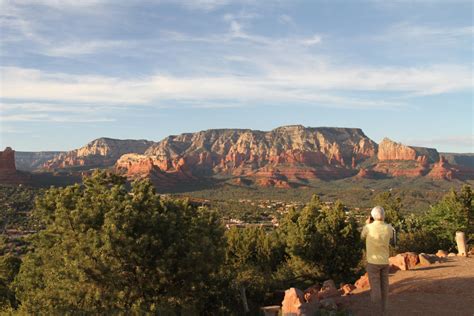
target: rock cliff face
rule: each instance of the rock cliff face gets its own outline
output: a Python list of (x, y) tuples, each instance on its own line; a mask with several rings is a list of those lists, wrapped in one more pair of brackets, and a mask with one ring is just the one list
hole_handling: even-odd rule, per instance
[(15, 151), (10, 148), (11, 147), (6, 147), (4, 151), (0, 153), (0, 184), (20, 184), (27, 183), (30, 178), (28, 174), (20, 172), (16, 170), (15, 161)]
[(18, 170), (29, 171), (34, 171), (42, 168), (45, 162), (52, 159), (65, 152), (55, 151), (29, 152), (15, 151), (15, 163)]
[(443, 156), (441, 156), (440, 161), (435, 164), (429, 173), (428, 176), (434, 179), (442, 179), (451, 180), (455, 177), (456, 170), (453, 170), (453, 169)]
[(379, 145), (378, 152), (377, 156), (379, 161), (394, 160), (407, 160), (416, 161), (424, 164), (437, 162), (439, 159), (439, 154), (435, 148), (429, 148), (408, 146), (395, 142), (385, 137)]
[(85, 169), (90, 168), (100, 168), (113, 166), (119, 157), (128, 153), (144, 153), (148, 147), (152, 145), (154, 142), (143, 140), (123, 140), (107, 138), (99, 138), (89, 143), (85, 146), (75, 150), (60, 154), (49, 160), (44, 163), (43, 168), (47, 170), (51, 170), (72, 167), (81, 167)]
[(378, 145), (368, 138), (360, 129), (342, 128), (307, 128), (298, 125), (281, 127), (268, 132), (261, 131), (228, 129), (203, 131), (195, 133), (189, 133), (168, 137), (152, 146), (142, 155), (124, 155), (116, 163), (116, 170), (132, 177), (143, 177), (152, 173), (158, 175), (172, 175), (176, 177), (190, 179), (219, 174), (255, 178), (259, 185), (286, 187), (302, 180), (319, 178), (326, 179), (334, 179), (346, 177), (358, 173), (354, 168), (361, 162), (376, 155)]
[(16, 171), (15, 160), (15, 153), (10, 147), (6, 147), (4, 151), (0, 153), (0, 171), (3, 172), (14, 172)]
[(395, 177), (402, 176), (413, 177), (424, 176), (430, 171), (430, 164), (437, 162), (439, 159), (439, 154), (436, 149), (430, 148), (407, 146), (393, 141), (387, 138), (386, 138), (379, 144), (377, 157), (379, 162), (374, 166), (373, 171), (389, 175)]
[(286, 188), (310, 185), (313, 179), (331, 180), (349, 177), (377, 179), (402, 176), (409, 177), (427, 176), (436, 179), (474, 179), (474, 168), (453, 164), (440, 157), (436, 149), (408, 146), (385, 139), (378, 145), (357, 128), (309, 128), (297, 125), (279, 127), (271, 131), (263, 131), (244, 129), (216, 129), (170, 136), (157, 143), (141, 140), (119, 140), (104, 138), (98, 139), (77, 150), (60, 154), (44, 163), (45, 170), (106, 168), (114, 166), (116, 171), (132, 179), (148, 177), (160, 188), (174, 188), (204, 181), (219, 179), (241, 185), (254, 185)]

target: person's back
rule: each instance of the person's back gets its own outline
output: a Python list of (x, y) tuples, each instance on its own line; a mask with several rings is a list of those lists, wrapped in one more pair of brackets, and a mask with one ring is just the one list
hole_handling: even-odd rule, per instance
[(389, 242), (393, 235), (393, 229), (391, 225), (386, 223), (382, 221), (375, 221), (371, 223), (366, 225), (361, 235), (366, 238), (366, 242), (367, 262), (374, 264), (389, 264)]
[(384, 211), (382, 207), (377, 206), (372, 209), (371, 214), (373, 219), (368, 219), (366, 224), (362, 230), (361, 237), (366, 240), (367, 270), (369, 278), (369, 282), (371, 287), (371, 295), (372, 311), (376, 314), (385, 313), (387, 308), (389, 281), (388, 277), (389, 267), (389, 247), (390, 241), (395, 235), (392, 226), (384, 222)]

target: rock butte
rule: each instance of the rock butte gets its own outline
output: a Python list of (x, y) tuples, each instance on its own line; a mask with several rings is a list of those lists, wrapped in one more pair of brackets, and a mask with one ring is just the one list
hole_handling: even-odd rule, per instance
[(10, 148), (11, 147), (6, 147), (4, 151), (0, 153), (0, 183), (5, 184), (21, 184), (26, 183), (30, 180), (28, 174), (23, 173), (16, 170), (15, 161), (15, 151)]
[(124, 154), (129, 153), (144, 153), (147, 148), (153, 144), (153, 142), (144, 140), (122, 140), (107, 138), (99, 138), (89, 143), (85, 146), (75, 150), (60, 154), (44, 163), (43, 168), (47, 170), (51, 170), (64, 168), (81, 166), (88, 167), (109, 167), (114, 165), (117, 160)]
[(449, 164), (435, 149), (402, 145), (386, 138), (378, 145), (357, 128), (335, 128), (325, 127), (313, 128), (294, 125), (280, 127), (270, 131), (263, 131), (244, 129), (216, 129), (170, 136), (159, 142), (140, 140), (121, 140), (102, 138), (95, 140), (83, 147), (66, 153), (59, 154), (44, 164), (44, 169), (49, 170), (77, 167), (86, 169), (114, 167), (117, 172), (132, 179), (148, 177), (159, 187), (166, 188), (207, 179), (214, 176), (231, 179), (234, 184), (247, 185), (252, 184), (285, 188), (294, 187), (303, 187), (312, 179), (332, 180), (350, 177), (374, 179), (399, 176), (412, 177), (426, 176), (435, 179), (474, 179), (474, 167)]

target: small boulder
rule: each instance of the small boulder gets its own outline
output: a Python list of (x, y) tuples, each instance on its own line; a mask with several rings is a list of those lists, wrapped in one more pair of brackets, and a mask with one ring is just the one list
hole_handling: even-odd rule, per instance
[(302, 306), (305, 302), (304, 295), (302, 291), (296, 288), (291, 288), (287, 290), (286, 289), (284, 299), (282, 303), (282, 314), (285, 315), (301, 315), (301, 310)]
[(449, 255), (448, 254), (446, 251), (442, 250), (438, 250), (438, 252), (436, 254), (437, 257), (441, 258), (445, 258)]
[(405, 261), (407, 264), (407, 268), (410, 269), (414, 268), (419, 262), (419, 258), (417, 253), (413, 252), (407, 252), (399, 254), (405, 257)]
[(454, 253), (450, 253), (449, 252), (448, 257), (454, 257), (457, 255)]
[(343, 285), (342, 285), (339, 291), (343, 296), (350, 295), (353, 290), (357, 288), (353, 285), (351, 284), (345, 284)]
[(355, 287), (358, 289), (366, 289), (370, 288), (369, 280), (368, 277), (368, 273), (366, 273), (358, 279), (355, 284)]
[(439, 258), (435, 255), (420, 253), (419, 256), (420, 265), (425, 266), (433, 264), (439, 261)]
[(400, 270), (400, 268), (392, 264), (390, 264), (389, 267), (389, 273), (392, 274)]
[(401, 270), (404, 270), (402, 271), (408, 270), (408, 265), (406, 259), (406, 257), (400, 254), (397, 255), (389, 258), (389, 264), (393, 265), (397, 267)]
[(304, 291), (304, 298), (306, 302), (311, 303), (318, 303), (319, 299), (318, 298), (318, 294), (321, 287), (320, 288), (319, 284), (316, 284), (308, 288)]
[(323, 285), (318, 294), (318, 297), (320, 300), (336, 296), (340, 296), (341, 294), (337, 289), (333, 280), (327, 280), (325, 281), (324, 281)]

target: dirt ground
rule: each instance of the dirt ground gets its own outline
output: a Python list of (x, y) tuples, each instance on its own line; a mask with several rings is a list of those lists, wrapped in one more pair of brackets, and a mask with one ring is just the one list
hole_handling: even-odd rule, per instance
[[(449, 257), (444, 262), (425, 267), (418, 267), (412, 270), (400, 271), (390, 275), (389, 280), (390, 284), (388, 314), (392, 316), (404, 315), (424, 315), (428, 316), (439, 315), (474, 316), (474, 257)], [(347, 297), (345, 304), (354, 315), (371, 315), (370, 310), (369, 290), (361, 291), (357, 290), (353, 295)]]

